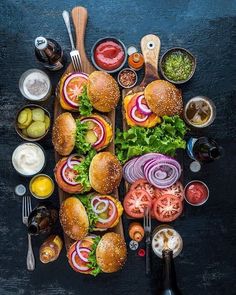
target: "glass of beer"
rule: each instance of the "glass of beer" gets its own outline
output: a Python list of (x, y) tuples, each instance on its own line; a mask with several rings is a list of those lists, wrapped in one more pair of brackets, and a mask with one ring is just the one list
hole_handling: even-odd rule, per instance
[(186, 122), (193, 127), (198, 128), (203, 128), (208, 126), (213, 123), (214, 120), (216, 116), (216, 108), (212, 100), (205, 96), (197, 96), (190, 99), (185, 106), (184, 111), (184, 117)]

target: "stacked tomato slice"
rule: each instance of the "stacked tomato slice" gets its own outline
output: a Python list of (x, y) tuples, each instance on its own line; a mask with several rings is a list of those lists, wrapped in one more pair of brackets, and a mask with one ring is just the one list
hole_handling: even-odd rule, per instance
[(180, 181), (178, 181), (169, 188), (161, 189), (155, 187), (148, 183), (147, 179), (140, 179), (133, 183), (129, 191), (124, 199), (124, 207), (125, 211), (130, 217), (137, 218), (142, 218), (144, 215), (144, 211), (145, 207), (151, 207), (152, 217), (162, 222), (170, 222), (176, 219), (181, 215), (183, 208), (183, 202), (184, 194), (183, 187)]

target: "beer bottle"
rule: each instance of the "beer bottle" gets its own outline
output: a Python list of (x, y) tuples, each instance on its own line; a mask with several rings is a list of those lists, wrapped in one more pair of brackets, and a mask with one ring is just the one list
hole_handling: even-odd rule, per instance
[(222, 147), (219, 146), (216, 142), (216, 141), (210, 138), (206, 137), (202, 137), (198, 138), (190, 138), (187, 143), (187, 152), (190, 158), (191, 158), (200, 162), (205, 163), (213, 162), (215, 160), (220, 158), (222, 154)]
[(158, 290), (157, 295), (180, 295), (182, 294), (179, 289), (177, 285), (175, 269), (174, 265), (173, 254), (172, 250), (167, 249), (169, 250), (163, 250), (162, 253), (163, 266), (162, 271), (162, 276), (160, 286)]
[(56, 71), (62, 69), (66, 62), (65, 54), (64, 56), (63, 51), (61, 47), (55, 40), (51, 39), (47, 39), (41, 36), (35, 39), (35, 55), (38, 61), (46, 68), (52, 71)]

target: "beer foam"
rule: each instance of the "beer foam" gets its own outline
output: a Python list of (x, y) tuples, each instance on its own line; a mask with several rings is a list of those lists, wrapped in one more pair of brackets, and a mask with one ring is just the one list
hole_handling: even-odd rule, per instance
[(37, 101), (42, 99), (48, 94), (50, 87), (50, 82), (47, 76), (39, 72), (31, 72), (24, 80), (23, 85), (23, 89), (25, 93), (25, 94), (29, 99)]

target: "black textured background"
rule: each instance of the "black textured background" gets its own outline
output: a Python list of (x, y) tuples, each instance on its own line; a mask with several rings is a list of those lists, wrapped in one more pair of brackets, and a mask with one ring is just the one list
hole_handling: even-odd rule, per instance
[[(30, 68), (41, 68), (36, 62), (33, 51), (33, 42), (35, 37), (42, 35), (56, 39), (68, 54), (70, 49), (68, 38), (61, 14), (64, 9), (70, 10), (77, 5), (83, 5), (88, 8), (89, 18), (86, 39), (86, 48), (88, 55), (93, 44), (98, 38), (112, 35), (121, 39), (127, 45), (133, 44), (138, 46), (142, 36), (149, 33), (159, 34), (162, 43), (161, 54), (172, 46), (182, 46), (193, 52), (197, 58), (197, 69), (193, 79), (182, 88), (185, 101), (199, 93), (208, 96), (215, 102), (217, 109), (217, 117), (213, 125), (200, 133), (213, 136), (221, 143), (225, 150), (224, 157), (217, 162), (204, 168), (197, 174), (192, 174), (189, 170), (189, 160), (185, 155), (184, 168), (184, 183), (195, 178), (202, 179), (208, 183), (210, 190), (210, 200), (202, 207), (196, 208), (186, 205), (184, 216), (172, 224), (182, 235), (184, 242), (184, 250), (175, 261), (179, 285), (185, 295), (211, 295), (236, 294), (235, 272), (236, 222), (235, 213), (236, 195), (235, 190), (236, 138), (236, 77), (235, 73), (236, 31), (236, 1), (198, 1), (178, 0), (174, 1), (128, 0), (67, 1), (1, 0), (0, 5), (1, 16), (0, 37), (1, 85), (0, 90), (0, 207), (0, 295), (21, 294), (53, 295), (68, 294), (99, 294), (128, 294), (132, 295), (155, 294), (160, 270), (160, 260), (153, 256), (153, 279), (146, 278), (144, 272), (144, 258), (139, 258), (135, 252), (129, 252), (127, 264), (122, 271), (111, 275), (101, 275), (96, 278), (76, 274), (68, 266), (64, 251), (56, 262), (46, 265), (41, 264), (38, 259), (38, 249), (42, 241), (38, 238), (33, 238), (34, 250), (36, 257), (36, 270), (31, 273), (26, 270), (26, 229), (21, 222), (21, 198), (14, 195), (14, 187), (21, 182), (27, 185), (28, 181), (16, 174), (11, 165), (11, 153), (21, 140), (15, 133), (13, 123), (16, 111), (26, 102), (18, 90), (18, 81), (21, 73)], [(54, 166), (54, 156), (50, 136), (41, 143), (47, 151), (48, 161), (45, 172), (51, 174)], [(61, 73), (51, 73), (50, 76), (55, 87)], [(121, 125), (121, 114), (117, 111), (117, 126)], [(53, 96), (46, 106), (52, 111)], [(58, 201), (56, 192), (51, 200), (57, 205)], [(128, 223), (124, 220), (126, 228)]]

